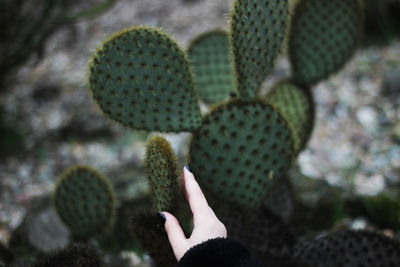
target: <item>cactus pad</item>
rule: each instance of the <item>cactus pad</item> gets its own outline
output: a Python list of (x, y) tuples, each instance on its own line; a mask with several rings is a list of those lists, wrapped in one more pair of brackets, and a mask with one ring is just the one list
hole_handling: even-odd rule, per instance
[(216, 195), (224, 199), (249, 208), (253, 208), (259, 205), (274, 181), (286, 172), (290, 166), (294, 155), (294, 151), (291, 128), (278, 110), (261, 100), (256, 100), (249, 102), (237, 99), (216, 108), (204, 118), (202, 126), (195, 132), (190, 145), (190, 162), (192, 170), (200, 184), (207, 194)]
[(289, 54), (295, 80), (302, 84), (307, 85), (311, 85), (327, 77), (340, 69), (352, 55), (356, 48), (359, 40), (363, 21), (362, 16), (361, 5), (359, 0), (301, 0), (295, 9), (289, 37)]
[(314, 123), (315, 113), (314, 101), (311, 93), (308, 88), (302, 88), (289, 82), (282, 82), (275, 86), (270, 92), (267, 97), (267, 101), (276, 106), (291, 124), (293, 128), (294, 137), (296, 150), (298, 151), (303, 150), (308, 140), (311, 135)]
[(231, 47), (230, 47), (228, 35), (223, 30), (217, 30), (205, 33), (196, 38), (191, 44), (188, 50), (189, 57), (193, 67), (194, 75), (197, 89), (202, 100), (207, 103), (212, 104), (220, 102), (228, 98), (231, 92), (235, 91), (232, 61)]
[(356, 266), (372, 267), (381, 266), (400, 266), (400, 244), (398, 241), (376, 233), (365, 231), (348, 231), (341, 233), (333, 234), (310, 241), (301, 242), (295, 245), (293, 257), (299, 262), (305, 263), (310, 266), (319, 267), (334, 267), (341, 266), (345, 267)]
[(126, 30), (116, 34), (104, 43), (93, 56), (89, 73), (90, 87), (94, 98), (101, 108), (110, 118), (134, 129), (167, 132), (190, 131), (200, 126), (201, 117), (189, 63), (180, 47), (167, 35), (155, 29), (141, 27)]
[(115, 201), (114, 192), (110, 183), (104, 176), (95, 170), (85, 166), (77, 166), (67, 170), (60, 178), (54, 192), (53, 199), (56, 210), (62, 220), (70, 229), (75, 239), (84, 240), (100, 232), (104, 229), (112, 224), (115, 212)]
[(177, 204), (177, 199), (181, 189), (182, 189), (179, 177), (179, 169), (177, 159), (169, 142), (164, 138), (160, 136), (153, 136), (148, 143), (146, 151), (145, 166), (146, 173), (150, 186), (151, 194), (157, 211), (173, 211)]
[(272, 0), (268, 1), (254, 0), (236, 0), (232, 14), (231, 23), (232, 45), (236, 70), (238, 90), (242, 98), (251, 98), (255, 97), (262, 83), (270, 71), (273, 67), (274, 62), (280, 51), (282, 42), (286, 33), (288, 14), (288, 0)]

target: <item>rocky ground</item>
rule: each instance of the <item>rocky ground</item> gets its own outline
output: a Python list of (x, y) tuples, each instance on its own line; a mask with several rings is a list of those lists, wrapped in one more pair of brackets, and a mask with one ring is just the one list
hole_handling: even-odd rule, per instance
[[(231, 0), (119, 0), (112, 9), (100, 17), (65, 27), (49, 40), (46, 47), (46, 53), (40, 62), (33, 58), (18, 72), (16, 81), (0, 101), (6, 108), (7, 120), (13, 121), (25, 136), (23, 149), (0, 161), (0, 241), (7, 244), (12, 230), (18, 226), (24, 217), (32, 199), (50, 194), (59, 175), (68, 167), (75, 164), (89, 165), (107, 173), (122, 194), (133, 194), (147, 189), (143, 178), (143, 157), (147, 134), (129, 130), (106, 119), (94, 104), (87, 89), (87, 61), (103, 39), (119, 30), (137, 25), (149, 25), (163, 28), (169, 34), (173, 35), (180, 45), (187, 47), (189, 40), (202, 32), (216, 28), (226, 28)], [(360, 194), (375, 194), (389, 187), (399, 186), (400, 177), (400, 40), (383, 47), (369, 47), (359, 50), (342, 71), (313, 88), (317, 109), (317, 118), (314, 131), (307, 149), (300, 155), (298, 163), (301, 171), (307, 176), (317, 179), (325, 179), (331, 184), (341, 186), (346, 190)], [(286, 55), (282, 55), (275, 69), (265, 83), (266, 88), (278, 80), (291, 75)], [(188, 134), (167, 134), (184, 165)], [(128, 188), (124, 187), (127, 178), (133, 184)], [(41, 239), (34, 230), (32, 240)], [(45, 218), (58, 219), (55, 215), (49, 216)]]

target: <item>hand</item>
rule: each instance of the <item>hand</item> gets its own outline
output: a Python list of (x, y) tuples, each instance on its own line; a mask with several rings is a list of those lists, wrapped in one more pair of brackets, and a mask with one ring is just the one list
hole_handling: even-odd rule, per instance
[(178, 220), (171, 214), (167, 212), (161, 212), (166, 218), (165, 227), (169, 241), (173, 250), (174, 254), (178, 261), (182, 258), (186, 251), (196, 245), (211, 239), (220, 237), (225, 238), (227, 237), (227, 232), (223, 223), (219, 221), (212, 209), (209, 207), (204, 195), (194, 177), (192, 173), (185, 167), (183, 171), (183, 180), (186, 198), (189, 203), (193, 216), (194, 229), (190, 237), (186, 238), (185, 234), (179, 224)]

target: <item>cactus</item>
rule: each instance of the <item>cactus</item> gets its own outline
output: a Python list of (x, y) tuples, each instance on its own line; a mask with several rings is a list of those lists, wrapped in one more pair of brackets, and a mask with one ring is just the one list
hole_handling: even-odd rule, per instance
[(179, 194), (182, 190), (181, 179), (177, 178), (180, 177), (177, 159), (169, 142), (164, 138), (160, 136), (153, 136), (148, 143), (146, 151), (145, 166), (146, 172), (150, 187), (151, 194), (157, 211), (173, 211), (176, 207)]
[(199, 96), (203, 101), (209, 104), (214, 104), (223, 101), (229, 97), (230, 93), (235, 92), (231, 49), (228, 36), (226, 32), (221, 30), (215, 30), (202, 34), (193, 40), (190, 45), (188, 51), (189, 57), (193, 67), (194, 76)]
[(101, 108), (110, 118), (134, 129), (160, 131), (167, 132), (188, 131), (196, 129), (200, 125), (201, 115), (194, 89), (194, 85), (188, 61), (180, 47), (166, 34), (156, 29), (143, 27), (135, 27), (118, 33), (107, 40), (97, 51), (91, 60), (89, 77), (91, 90), (94, 98)]
[[(324, 11), (317, 14), (309, 14), (308, 5), (313, 9), (315, 0), (299, 0), (294, 19), (305, 25), (303, 29), (294, 22), (290, 37), (290, 49), (294, 75), (293, 79), (277, 84), (266, 99), (260, 99), (257, 95), (263, 81), (272, 68), (275, 60), (279, 54), (286, 32), (288, 16), (288, 0), (236, 0), (232, 10), (230, 32), (215, 31), (204, 34), (194, 40), (188, 50), (190, 62), (174, 40), (164, 33), (148, 27), (135, 27), (116, 34), (107, 40), (97, 51), (91, 60), (89, 73), (90, 85), (93, 97), (100, 107), (110, 118), (134, 129), (169, 132), (189, 131), (193, 133), (189, 148), (189, 163), (210, 204), (223, 218), (232, 234), (247, 244), (269, 266), (309, 266), (308, 262), (292, 260), (291, 255), (296, 238), (281, 220), (266, 208), (269, 191), (274, 190), (275, 181), (284, 179), (294, 159), (305, 146), (311, 134), (314, 121), (314, 104), (310, 89), (311, 83), (324, 78), (342, 65), (354, 49), (353, 41), (358, 39), (359, 6), (357, 0), (331, 0), (338, 5), (338, 11), (330, 12), (336, 16), (343, 14), (347, 16), (340, 25), (333, 28), (348, 26), (343, 33), (332, 39), (334, 43), (344, 37), (343, 46), (338, 51), (325, 51), (332, 45), (318, 47), (333, 64), (327, 72), (317, 78), (300, 76), (303, 66), (308, 76), (309, 65), (322, 63), (299, 62), (297, 55), (303, 60), (301, 49), (308, 49), (315, 44), (300, 46), (310, 27), (305, 20), (313, 15), (322, 17), (330, 15)], [(172, 211), (176, 216), (183, 210), (179, 195), (181, 191), (176, 158), (168, 142), (163, 137), (153, 137), (147, 147), (145, 165), (155, 209)], [(176, 262), (160, 219), (147, 206), (147, 211), (135, 212), (131, 227), (132, 232), (154, 259), (157, 266), (175, 266)], [(205, 103), (216, 104), (207, 115), (201, 118), (193, 77)], [(238, 90), (239, 97), (221, 103), (230, 92)], [(315, 27), (325, 39), (331, 32), (331, 28), (325, 31), (320, 27)], [(317, 12), (321, 6), (331, 7), (327, 0), (320, 0), (322, 4), (315, 4)], [(189, 220), (178, 218), (185, 226)], [(194, 75), (189, 64), (193, 64)], [(317, 45), (326, 41), (321, 42), (317, 37)], [(353, 34), (349, 37), (341, 36)]]
[(400, 245), (399, 241), (387, 237), (374, 232), (362, 231), (347, 231), (340, 233), (332, 234), (309, 241), (300, 242), (295, 246), (293, 256), (298, 261), (316, 267), (357, 266), (371, 267), (382, 266), (400, 266)]
[(291, 122), (293, 129), (296, 151), (300, 152), (306, 146), (307, 142), (311, 135), (313, 129), (315, 116), (315, 106), (310, 89), (303, 87), (297, 86), (289, 81), (283, 81), (274, 86), (267, 96), (267, 100), (274, 105), (280, 110), (287, 120)]
[(291, 129), (281, 114), (275, 108), (261, 100), (256, 100), (248, 102), (237, 99), (217, 107), (204, 118), (202, 126), (195, 132), (190, 145), (190, 164), (203, 190), (208, 191), (212, 194), (220, 196), (227, 201), (231, 201), (236, 204), (250, 208), (257, 207), (274, 181), (286, 172), (292, 163), (294, 152), (294, 147)]
[(81, 244), (72, 244), (60, 250), (54, 252), (44, 257), (39, 262), (35, 263), (33, 267), (55, 267), (53, 266), (62, 267), (99, 267), (102, 265), (102, 261), (97, 251), (93, 248), (86, 244)]
[(291, 24), (291, 30), (289, 36), (289, 55), (295, 80), (301, 84), (306, 85), (312, 85), (326, 78), (341, 68), (353, 54), (359, 42), (363, 18), (361, 4), (359, 0), (301, 0), (295, 8), (294, 15)]
[(286, 33), (288, 14), (288, 4), (286, 0), (272, 0), (268, 1), (250, 0), (237, 0), (235, 2), (231, 17), (231, 39), (236, 71), (238, 91), (242, 98), (254, 98), (265, 78), (272, 68), (274, 62), (280, 51), (282, 43)]
[(104, 176), (95, 170), (85, 166), (76, 166), (65, 171), (61, 176), (54, 191), (53, 199), (54, 205), (61, 219), (70, 229), (75, 240), (84, 240), (112, 225), (115, 212), (115, 199), (114, 192), (110, 183)]

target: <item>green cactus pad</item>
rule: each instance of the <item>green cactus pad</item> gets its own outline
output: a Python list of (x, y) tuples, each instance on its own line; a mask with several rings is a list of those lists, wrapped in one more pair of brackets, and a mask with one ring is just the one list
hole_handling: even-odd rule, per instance
[(274, 87), (267, 96), (267, 101), (276, 106), (282, 113), (286, 119), (290, 121), (293, 128), (294, 137), (296, 150), (299, 152), (305, 147), (311, 135), (313, 128), (315, 116), (315, 106), (312, 95), (309, 89), (297, 86), (290, 82), (281, 82)]
[(235, 92), (234, 78), (233, 74), (232, 57), (231, 49), (228, 36), (226, 32), (221, 30), (215, 30), (201, 35), (192, 41), (188, 50), (189, 57), (192, 63), (196, 85), (200, 98), (206, 103), (212, 104), (220, 102), (228, 98), (231, 92)]
[(110, 183), (102, 174), (86, 166), (77, 166), (69, 169), (62, 174), (54, 191), (53, 200), (56, 210), (63, 222), (68, 226), (72, 233), (74, 239), (83, 240), (87, 239), (103, 230), (112, 224), (115, 212), (115, 199), (114, 192)]
[(62, 267), (99, 267), (103, 265), (101, 258), (98, 252), (92, 247), (86, 244), (72, 244), (64, 248), (51, 253), (33, 265), (33, 267), (55, 267), (53, 266)]
[(275, 180), (283, 175), (289, 168), (295, 154), (291, 128), (277, 109), (264, 101), (258, 99), (250, 102), (237, 99), (217, 107), (203, 119), (203, 124), (194, 134), (190, 147), (190, 163), (192, 170), (203, 189), (211, 195), (216, 195), (224, 199), (240, 205), (251, 208), (258, 206)]
[(156, 266), (169, 267), (176, 267), (177, 262), (170, 244), (168, 240), (168, 237), (164, 227), (164, 221), (156, 214), (150, 214), (145, 211), (138, 213), (133, 217), (131, 225), (131, 230), (134, 235), (138, 237), (142, 244), (144, 249), (149, 252), (150, 255), (156, 264)]
[(262, 83), (272, 68), (273, 68), (274, 62), (280, 51), (282, 43), (286, 33), (288, 16), (288, 1), (284, 0), (271, 0), (267, 1), (255, 0), (236, 0), (232, 13), (231, 24), (231, 39), (237, 77), (237, 84), (239, 93), (242, 98), (251, 98), (255, 97)]
[(340, 69), (350, 58), (357, 47), (361, 31), (363, 18), (361, 8), (360, 0), (301, 0), (295, 9), (293, 18), (291, 24), (291, 29), (289, 37), (289, 54), (294, 77), (299, 83), (306, 85), (312, 85), (326, 78)]
[(353, 266), (373, 267), (380, 266), (400, 266), (400, 242), (377, 233), (365, 231), (346, 231), (317, 238), (313, 240), (300, 242), (295, 245), (293, 256), (298, 263), (308, 264), (309, 266), (320, 267)]
[(176, 207), (179, 194), (182, 189), (181, 183), (181, 179), (179, 179), (179, 169), (177, 159), (169, 142), (164, 138), (160, 136), (153, 136), (148, 143), (146, 151), (145, 166), (146, 173), (150, 186), (151, 194), (157, 211), (173, 211)]
[(94, 98), (100, 107), (110, 118), (134, 129), (167, 132), (191, 131), (200, 126), (201, 118), (200, 109), (197, 102), (196, 93), (188, 61), (180, 47), (167, 35), (155, 29), (142, 27), (138, 27), (123, 31), (114, 35), (101, 46), (94, 55), (91, 62), (89, 75), (90, 87)]

